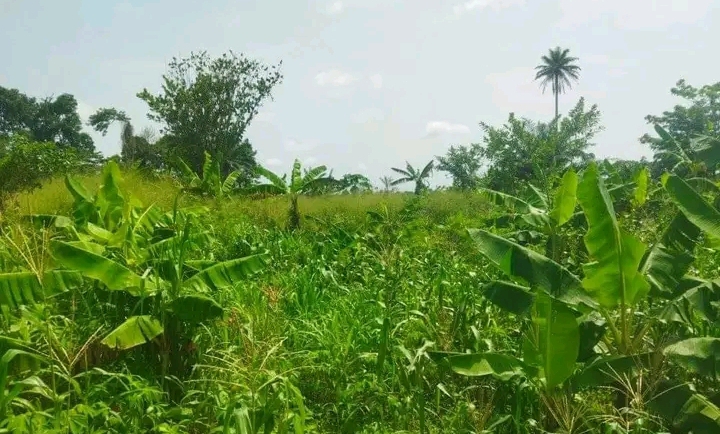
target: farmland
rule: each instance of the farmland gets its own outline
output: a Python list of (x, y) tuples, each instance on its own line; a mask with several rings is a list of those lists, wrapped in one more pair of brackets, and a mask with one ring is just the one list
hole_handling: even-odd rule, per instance
[[(568, 171), (550, 197), (536, 197), (532, 203), (504, 194), (436, 192), (421, 196), (396, 192), (301, 198), (302, 227), (294, 231), (285, 230), (286, 199), (203, 199), (182, 194), (173, 180), (120, 172), (112, 162), (100, 174), (54, 181), (21, 198), (17, 225), (7, 225), (3, 240), (3, 301), (2, 421), (7, 432), (62, 432), (68, 425), (78, 432), (337, 432), (634, 432), (655, 432), (671, 428), (706, 433), (717, 429), (714, 371), (716, 356), (716, 254), (708, 235), (717, 230), (720, 213), (683, 179), (673, 174), (656, 184), (640, 177), (613, 185), (604, 165), (590, 167), (579, 175)], [(156, 186), (165, 184), (165, 196), (157, 196)], [(41, 275), (41, 287), (29, 282)]]

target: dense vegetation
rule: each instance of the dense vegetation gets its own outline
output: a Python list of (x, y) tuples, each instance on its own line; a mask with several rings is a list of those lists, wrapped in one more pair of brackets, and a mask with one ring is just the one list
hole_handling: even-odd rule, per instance
[[(277, 69), (231, 53), (216, 60), (201, 54), (173, 61), (161, 93), (140, 92), (154, 119), (164, 124), (160, 139), (149, 131), (136, 135), (126, 114), (115, 108), (100, 109), (89, 121), (101, 133), (113, 122), (122, 123), (122, 154), (106, 160), (97, 155), (76, 121), (72, 95), (39, 102), (15, 90), (0, 89), (0, 211), (0, 432), (354, 433), (429, 432), (478, 433), (720, 433), (720, 394), (717, 365), (720, 360), (720, 284), (718, 280), (720, 221), (718, 85), (694, 88), (681, 81), (673, 91), (690, 103), (649, 119), (657, 135), (642, 137), (657, 152), (653, 161), (598, 161), (590, 151), (600, 124), (600, 111), (581, 100), (566, 114), (543, 123), (510, 115), (505, 126), (482, 125), (485, 143), (452, 146), (447, 154), (422, 166), (393, 167), (399, 179), (383, 178), (384, 191), (373, 192), (370, 180), (358, 173), (335, 178), (325, 166), (303, 168), (297, 160), (286, 176), (258, 166), (244, 130), (281, 76)], [(559, 93), (580, 77), (576, 60), (559, 47), (543, 57), (536, 78), (552, 89), (557, 111)], [(445, 170), (453, 179), (453, 188), (431, 190), (427, 180), (432, 170)], [(397, 193), (394, 185), (411, 184), (413, 192)]]

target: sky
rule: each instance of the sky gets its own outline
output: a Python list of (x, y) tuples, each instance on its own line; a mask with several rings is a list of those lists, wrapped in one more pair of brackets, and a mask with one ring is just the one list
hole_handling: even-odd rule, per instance
[[(0, 84), (39, 97), (69, 93), (76, 96), (84, 120), (99, 107), (114, 107), (126, 111), (137, 130), (156, 125), (147, 119), (147, 105), (135, 95), (144, 88), (157, 93), (170, 58), (204, 50), (213, 56), (232, 50), (274, 65), (282, 60), (283, 79), (250, 127), (247, 135), (257, 151), (258, 161), (275, 171), (287, 172), (295, 157), (310, 165), (325, 164), (338, 174), (360, 171), (377, 183), (380, 176), (391, 175), (390, 167), (421, 166), (453, 145), (481, 142), (483, 135), (478, 122), (501, 125), (510, 113), (546, 122), (553, 116), (554, 104), (551, 92), (543, 93), (534, 78), (534, 68), (548, 49), (557, 46), (568, 48), (582, 69), (579, 83), (559, 98), (561, 114), (571, 108), (581, 96), (601, 109), (604, 131), (596, 137), (594, 152), (601, 157), (635, 159), (652, 154), (637, 138), (651, 130), (643, 118), (649, 114), (658, 114), (678, 103), (669, 90), (681, 77), (696, 86), (718, 82), (720, 66), (713, 41), (720, 40), (720, 9), (710, 0), (304, 0), (122, 0), (0, 0)], [(119, 126), (114, 126), (105, 137), (92, 132), (97, 148), (108, 156), (120, 152)], [(434, 184), (448, 184), (445, 174), (435, 174)]]

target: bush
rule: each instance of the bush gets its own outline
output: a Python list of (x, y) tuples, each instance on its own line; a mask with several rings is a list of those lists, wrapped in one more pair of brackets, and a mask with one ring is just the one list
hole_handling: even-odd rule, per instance
[(25, 191), (30, 191), (41, 186), (43, 181), (55, 175), (65, 173), (80, 166), (82, 160), (74, 149), (66, 148), (61, 148), (50, 142), (35, 142), (23, 135), (13, 135), (5, 138), (0, 138), (0, 180), (0, 210), (4, 210), (8, 200), (16, 194)]

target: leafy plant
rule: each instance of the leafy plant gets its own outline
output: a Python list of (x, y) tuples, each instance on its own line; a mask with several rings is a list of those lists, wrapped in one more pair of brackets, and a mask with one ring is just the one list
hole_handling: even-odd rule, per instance
[(402, 175), (402, 177), (391, 182), (393, 186), (410, 182), (416, 183), (415, 184), (414, 194), (419, 195), (428, 188), (427, 181), (431, 174), (434, 168), (434, 160), (431, 161), (421, 170), (416, 169), (408, 163), (406, 163), (406, 169), (401, 169), (393, 167), (392, 170)]

